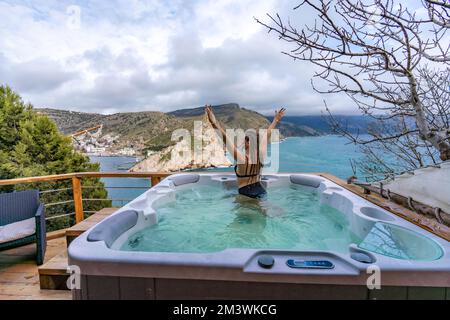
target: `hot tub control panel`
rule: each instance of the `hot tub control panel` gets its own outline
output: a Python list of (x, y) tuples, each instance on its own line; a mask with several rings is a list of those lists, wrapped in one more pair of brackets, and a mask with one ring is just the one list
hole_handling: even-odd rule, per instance
[(364, 266), (352, 259), (347, 258), (331, 252), (295, 251), (272, 251), (266, 250), (258, 252), (256, 255), (252, 255), (243, 268), (243, 272), (256, 273), (285, 274), (326, 275), (351, 275), (358, 276), (364, 270)]
[(327, 269), (333, 269), (335, 265), (331, 262), (327, 260), (300, 260), (288, 259), (286, 262), (287, 266), (291, 268), (300, 268)]

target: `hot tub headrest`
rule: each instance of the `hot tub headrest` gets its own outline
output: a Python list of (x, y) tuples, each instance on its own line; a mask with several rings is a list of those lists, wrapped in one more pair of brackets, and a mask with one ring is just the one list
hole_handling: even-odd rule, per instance
[(291, 175), (290, 178), (291, 183), (307, 186), (315, 188), (317, 188), (319, 187), (322, 180), (320, 178), (316, 177), (307, 176), (301, 175)]
[(87, 238), (88, 241), (104, 241), (109, 248), (117, 238), (122, 234), (131, 228), (136, 225), (138, 217), (138, 212), (133, 210), (127, 210), (111, 217), (102, 222), (95, 227), (89, 234)]
[(173, 184), (176, 186), (180, 186), (186, 184), (199, 182), (200, 176), (199, 174), (183, 174), (181, 175), (180, 175), (168, 178), (173, 182)]

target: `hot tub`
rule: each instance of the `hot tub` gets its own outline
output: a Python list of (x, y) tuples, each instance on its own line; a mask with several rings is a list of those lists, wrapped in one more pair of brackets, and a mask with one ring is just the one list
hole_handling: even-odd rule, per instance
[[(213, 299), (248, 298), (252, 299), (351, 298), (410, 298), (428, 293), (443, 298), (450, 294), (450, 243), (377, 206), (322, 177), (310, 174), (280, 174), (263, 176), (263, 183), (269, 192), (266, 200), (254, 201), (237, 194), (235, 175), (227, 173), (194, 174), (189, 173), (170, 176), (73, 241), (69, 247), (69, 264), (80, 268), (81, 287), (73, 291), (75, 299)], [(367, 280), (380, 270), (381, 289), (367, 288)]]

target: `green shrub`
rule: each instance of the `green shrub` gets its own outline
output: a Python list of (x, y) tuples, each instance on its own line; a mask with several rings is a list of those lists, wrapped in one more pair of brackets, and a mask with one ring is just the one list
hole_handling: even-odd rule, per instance
[[(99, 171), (99, 164), (91, 163), (88, 157), (75, 151), (71, 142), (71, 138), (61, 134), (53, 121), (47, 117), (36, 112), (30, 104), (25, 104), (19, 95), (7, 86), (0, 86), (0, 179), (10, 179), (23, 177), (94, 171)], [(69, 189), (60, 191), (41, 194), (41, 201), (48, 204), (72, 199), (71, 180), (65, 180), (1, 187), (0, 192), (37, 188), (42, 191), (60, 189)], [(82, 185), (91, 188), (83, 190), (83, 197), (102, 199), (107, 198), (108, 195), (103, 183), (98, 178), (82, 179)], [(74, 212), (73, 203), (51, 206), (46, 207), (46, 213), (48, 217)], [(73, 224), (74, 216), (48, 220), (47, 231), (65, 228)], [(111, 201), (100, 201), (96, 202), (84, 202), (85, 211), (95, 211), (107, 206), (111, 206)]]

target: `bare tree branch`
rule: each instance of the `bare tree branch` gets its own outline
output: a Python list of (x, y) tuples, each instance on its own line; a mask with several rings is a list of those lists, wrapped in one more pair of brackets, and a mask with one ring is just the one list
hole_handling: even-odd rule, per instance
[(268, 21), (254, 19), (271, 33), (275, 33), (279, 39), (292, 45), (292, 50), (282, 53), (296, 60), (309, 62), (317, 68), (312, 80), (313, 89), (322, 94), (344, 94), (352, 100), (361, 113), (373, 119), (375, 124), (369, 133), (369, 138), (351, 133), (336, 121), (327, 107), (333, 127), (336, 131), (364, 149), (367, 156), (377, 163), (376, 168), (392, 172), (392, 165), (382, 164), (378, 152), (388, 153), (406, 168), (415, 168), (436, 162), (436, 159), (450, 160), (450, 92), (450, 43), (449, 39), (450, 13), (450, 2), (442, 0), (422, 0), (422, 14), (425, 8), (426, 15), (418, 15), (417, 8), (409, 8), (398, 0), (303, 0), (293, 11), (313, 12), (316, 18), (314, 23), (298, 26), (294, 25), (291, 20), (282, 19), (279, 14), (267, 14)]

